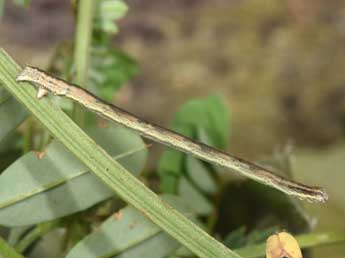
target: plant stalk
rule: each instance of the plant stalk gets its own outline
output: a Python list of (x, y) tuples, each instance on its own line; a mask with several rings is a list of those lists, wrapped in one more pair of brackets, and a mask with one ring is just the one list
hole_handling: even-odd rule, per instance
[[(74, 56), (74, 68), (75, 76), (74, 83), (81, 85), (87, 85), (87, 77), (88, 69), (90, 58), (90, 48), (92, 39), (93, 23), (95, 5), (97, 1), (91, 0), (80, 0), (78, 5), (77, 20), (76, 31), (75, 35)], [(74, 105), (73, 114), (74, 119), (78, 125), (83, 126), (85, 119), (85, 114), (83, 109), (78, 105)]]

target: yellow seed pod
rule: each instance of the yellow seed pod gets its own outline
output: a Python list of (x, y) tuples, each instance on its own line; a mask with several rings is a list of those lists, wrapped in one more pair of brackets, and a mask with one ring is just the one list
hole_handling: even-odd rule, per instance
[(281, 232), (273, 235), (268, 238), (266, 244), (266, 258), (302, 258), (302, 254), (299, 246), (298, 243), (295, 238), (291, 235), (285, 232)]

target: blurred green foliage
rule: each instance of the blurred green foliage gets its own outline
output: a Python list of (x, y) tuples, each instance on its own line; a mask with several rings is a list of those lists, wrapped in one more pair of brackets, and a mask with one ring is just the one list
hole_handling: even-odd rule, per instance
[[(111, 102), (115, 93), (138, 72), (138, 66), (135, 60), (119, 49), (113, 46), (110, 41), (102, 41), (94, 40), (93, 46), (91, 48), (91, 55), (88, 76), (88, 82), (87, 89), (106, 100)], [(52, 60), (49, 69), (50, 72), (59, 77), (70, 81), (73, 77), (73, 65), (72, 61), (73, 53), (73, 45), (69, 42), (64, 42), (58, 47), (53, 59)]]
[(18, 5), (22, 7), (26, 7), (30, 4), (31, 0), (14, 0), (14, 2)]
[[(249, 117), (246, 128), (255, 128), (248, 137), (259, 138), (255, 133), (258, 121), (262, 121), (268, 117), (283, 118), (279, 110), (299, 125), (309, 120), (312, 130), (293, 129), (294, 124), (285, 126), (307, 137), (316, 135), (311, 131), (317, 128), (324, 132), (319, 135), (322, 143), (335, 130), (333, 120), (328, 120), (327, 115), (334, 110), (335, 118), (341, 113), (336, 101), (323, 100), (322, 96), (340, 95), (345, 76), (337, 68), (344, 68), (344, 35), (341, 31), (338, 19), (331, 20), (317, 2), (310, 11), (303, 13), (293, 5), (295, 1), (287, 1), (288, 9), (283, 3), (270, 0), (264, 4), (258, 0), (251, 0), (229, 8), (203, 8), (198, 15), (203, 15), (204, 19), (197, 19), (191, 15), (183, 17), (180, 25), (157, 24), (161, 27), (162, 37), (167, 39), (161, 52), (155, 44), (149, 62), (144, 71), (152, 76), (153, 84), (179, 86), (191, 87), (195, 96), (194, 85), (208, 89), (212, 85), (224, 85), (231, 90), (232, 100), (231, 104), (243, 113), (235, 118), (236, 122)], [(224, 171), (218, 168), (177, 151), (169, 149), (163, 153), (157, 168), (162, 193), (175, 193), (179, 202), (197, 219), (199, 224), (231, 248), (240, 248), (263, 242), (271, 234), (284, 228), (294, 233), (309, 232), (313, 220), (299, 202), (255, 182), (221, 178)], [(112, 101), (114, 94), (138, 73), (138, 65), (134, 59), (114, 45), (113, 38), (118, 32), (117, 21), (126, 15), (128, 7), (123, 0), (102, 0), (97, 2), (93, 33), (87, 88), (107, 101)], [(206, 98), (190, 100), (177, 112), (170, 128), (193, 139), (224, 150), (228, 148), (231, 119), (228, 109), (220, 96), (214, 95)], [(112, 199), (101, 203), (92, 208), (78, 207), (79, 213), (63, 219), (53, 227), (64, 227), (68, 233), (63, 238), (69, 247), (78, 242), (76, 251), (88, 242), (103, 251), (110, 247), (112, 252), (117, 248), (103, 239), (102, 233), (106, 232), (108, 223), (119, 227), (117, 210), (125, 204)], [(127, 218), (139, 221), (148, 227), (133, 237), (124, 230), (129, 248), (122, 253), (145, 250), (149, 252), (148, 257), (152, 258), (153, 243), (161, 248), (154, 255), (162, 258), (180, 246), (152, 225), (148, 225), (130, 206), (122, 209), (136, 213)], [(10, 134), (28, 115), (24, 112), (20, 121), (12, 115), (2, 119), (8, 113), (6, 109), (10, 96), (0, 88), (0, 119), (7, 122), (7, 127), (1, 126), (1, 171), (18, 156), (18, 148), (9, 148), (18, 145), (19, 134)], [(73, 80), (73, 41), (61, 43), (52, 58), (48, 68), (51, 73), (69, 81)], [(269, 165), (286, 176), (307, 179), (303, 174), (297, 174), (290, 162), (290, 154), (284, 153), (269, 158), (263, 165)], [(335, 183), (327, 177), (320, 179), (313, 174), (317, 185), (324, 183), (330, 188), (336, 184), (331, 192), (338, 202), (342, 200), (341, 179)], [(331, 170), (334, 163), (329, 161), (330, 167), (323, 168), (324, 163), (318, 164), (314, 158), (306, 163), (303, 171), (308, 171), (311, 164), (315, 164), (314, 172), (318, 175)], [(33, 229), (21, 232), (14, 244), (19, 244), (31, 232), (37, 232), (39, 225)], [(163, 60), (165, 67), (158, 73), (153, 65), (155, 59)], [(342, 17), (343, 8), (330, 6), (336, 17)], [(190, 253), (178, 249), (172, 257), (188, 257)], [(28, 132), (31, 138), (45, 138), (44, 134)], [(198, 55), (206, 49), (216, 49), (209, 55)], [(150, 232), (146, 239), (137, 239), (141, 232)], [(17, 5), (26, 6), (30, 1), (17, 1)], [(167, 63), (164, 59), (167, 51), (171, 59)], [(186, 28), (191, 27), (196, 22), (190, 35)], [(32, 243), (47, 233), (43, 231)], [(12, 236), (16, 233), (16, 229), (11, 229)], [(89, 256), (93, 254), (91, 250), (86, 250)], [(100, 224), (102, 231), (95, 230)], [(140, 56), (147, 51), (138, 51)], [(183, 42), (182, 55), (181, 48), (177, 48)], [(315, 157), (319, 162), (322, 157)], [(269, 101), (274, 97), (277, 101)], [(186, 34), (189, 41), (185, 42)], [(189, 60), (184, 63), (180, 60)]]
[(117, 20), (118, 20), (125, 16), (128, 10), (128, 7), (124, 1), (120, 0), (101, 0), (97, 6), (96, 14), (94, 22), (94, 29), (104, 31), (105, 33), (114, 34), (118, 32), (119, 30), (117, 25), (116, 24)]

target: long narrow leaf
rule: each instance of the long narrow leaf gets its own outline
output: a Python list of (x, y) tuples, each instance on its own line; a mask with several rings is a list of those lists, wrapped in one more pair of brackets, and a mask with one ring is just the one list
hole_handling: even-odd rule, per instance
[[(8, 90), (33, 113), (36, 118), (59, 140), (113, 190), (117, 192), (119, 196), (142, 212), (156, 224), (162, 228), (174, 238), (184, 245), (200, 257), (211, 258), (220, 258), (241, 257), (213, 238), (185, 217), (163, 201), (119, 164), (115, 161), (101, 148), (93, 141), (60, 109), (52, 105), (47, 98), (38, 101), (35, 95), (36, 93), (32, 86), (26, 83), (20, 84), (16, 83), (15, 79), (21, 69), (2, 49), (0, 52), (0, 79)], [(15, 66), (16, 72), (12, 72)]]

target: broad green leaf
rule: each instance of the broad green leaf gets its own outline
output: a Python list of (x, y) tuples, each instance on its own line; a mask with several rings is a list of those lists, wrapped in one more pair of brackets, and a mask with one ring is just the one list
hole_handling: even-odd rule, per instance
[(216, 147), (223, 149), (227, 147), (229, 139), (230, 127), (230, 114), (223, 100), (220, 96), (214, 95), (207, 98), (206, 103), (206, 107), (207, 117), (211, 134), (211, 138), (214, 142)]
[(179, 182), (178, 195), (190, 206), (193, 211), (199, 215), (207, 215), (211, 213), (213, 209), (211, 202), (210, 202), (203, 196), (201, 192), (199, 192), (184, 176), (180, 178)]
[[(130, 206), (128, 206), (106, 220), (96, 231), (89, 235), (77, 244), (68, 254), (65, 258), (75, 258), (79, 257), (88, 258), (103, 257), (101, 258), (112, 257), (119, 257), (134, 258), (138, 257), (145, 258), (158, 258), (165, 257), (180, 246), (176, 241), (167, 235), (157, 226), (145, 217), (142, 213)], [(162, 198), (175, 208), (184, 213), (190, 216), (192, 215), (191, 211), (183, 200), (175, 196), (162, 196)]]
[[(207, 144), (215, 145), (218, 147), (222, 147), (226, 146), (229, 132), (229, 116), (227, 111), (221, 101), (217, 96), (211, 96), (205, 99), (197, 99), (187, 102), (177, 113), (171, 127), (175, 131), (193, 139), (199, 140)], [(169, 171), (177, 174), (181, 173), (181, 164), (182, 160), (181, 157), (177, 158), (177, 151), (173, 151), (167, 150), (163, 155), (160, 161), (159, 167), (159, 171), (163, 173)], [(219, 140), (218, 138), (222, 138), (224, 140)]]
[(5, 137), (13, 130), (17, 128), (24, 120), (27, 116), (28, 114), (26, 110), (12, 97), (3, 100), (3, 102), (0, 102), (0, 142)]
[(207, 193), (211, 194), (216, 192), (217, 190), (217, 186), (214, 179), (210, 174), (210, 172), (205, 166), (202, 161), (199, 160), (191, 156), (187, 156), (186, 161), (186, 170), (192, 182), (199, 188), (204, 192)]
[(204, 129), (207, 133), (209, 137), (216, 147), (223, 149), (227, 146), (228, 141), (229, 129), (230, 125), (229, 114), (228, 110), (220, 97), (216, 95), (214, 95), (204, 99), (194, 99), (188, 102), (178, 111), (174, 120), (173, 125), (189, 125), (195, 128), (195, 131), (200, 127)]
[[(18, 226), (38, 223), (54, 219), (83, 210), (107, 198), (113, 196), (113, 191), (103, 184), (93, 173), (89, 173), (87, 168), (58, 142), (54, 141), (49, 147), (43, 158), (39, 159), (35, 153), (31, 152), (23, 156), (4, 171), (0, 178), (0, 224), (10, 226)], [(144, 148), (141, 138), (132, 132), (122, 127), (112, 126), (104, 129), (96, 128), (89, 129), (89, 133), (97, 143), (104, 147), (106, 151), (114, 157), (127, 152)], [(143, 149), (131, 155), (126, 156), (118, 160), (118, 161), (136, 176), (142, 169), (146, 159), (146, 150)]]
[(194, 128), (194, 130), (199, 126), (205, 126), (207, 123), (207, 115), (205, 112), (205, 101), (202, 99), (192, 99), (183, 105), (177, 112), (173, 121), (173, 126), (180, 125), (188, 125)]

